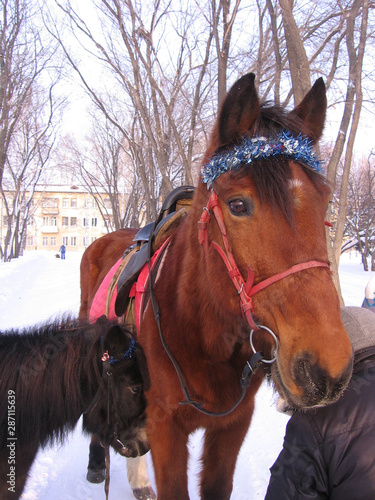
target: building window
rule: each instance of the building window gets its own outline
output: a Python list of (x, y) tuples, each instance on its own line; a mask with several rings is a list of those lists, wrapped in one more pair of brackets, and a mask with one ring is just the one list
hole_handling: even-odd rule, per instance
[(57, 238), (55, 237), (51, 237), (50, 245), (54, 247), (57, 246)]
[(48, 226), (49, 224), (49, 217), (47, 216), (43, 216), (43, 226)]
[(92, 227), (97, 227), (98, 220), (95, 216), (95, 218), (92, 218)]
[(48, 246), (48, 237), (44, 236), (42, 239), (42, 246)]
[(85, 198), (84, 203), (84, 207), (87, 208), (93, 208), (94, 206), (94, 200), (91, 198)]
[(50, 225), (53, 226), (57, 226), (57, 218), (56, 216), (52, 216), (50, 219)]
[(57, 208), (58, 206), (58, 199), (56, 198), (44, 198), (42, 202), (42, 207), (45, 208)]
[(66, 236), (65, 235), (62, 239), (63, 244), (66, 246), (68, 246), (68, 239), (70, 239)]
[(27, 223), (28, 227), (30, 225), (34, 225), (34, 218), (32, 215), (29, 219), (28, 217)]
[(29, 246), (33, 246), (34, 242), (33, 244), (33, 236), (28, 236), (26, 240), (26, 245)]
[(75, 217), (71, 217), (70, 220), (70, 226), (75, 227), (77, 226), (77, 218)]
[(77, 198), (71, 198), (70, 201), (70, 207), (73, 208), (77, 208)]
[(89, 245), (89, 239), (88, 237), (84, 237), (83, 240), (83, 246), (86, 247)]
[(62, 203), (62, 207), (65, 208), (69, 208), (69, 198), (63, 198)]
[(71, 239), (71, 246), (76, 246), (77, 244), (76, 240), (77, 240), (76, 236), (72, 236)]
[(64, 226), (68, 226), (69, 224), (69, 218), (65, 216), (63, 216), (62, 219), (62, 225)]
[(89, 222), (88, 218), (83, 218), (83, 227), (87, 227), (89, 226)]

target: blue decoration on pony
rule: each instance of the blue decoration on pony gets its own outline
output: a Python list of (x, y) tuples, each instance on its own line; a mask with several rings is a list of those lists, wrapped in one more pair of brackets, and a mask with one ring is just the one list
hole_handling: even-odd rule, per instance
[(302, 163), (308, 166), (318, 173), (323, 173), (322, 162), (313, 151), (312, 147), (312, 143), (309, 138), (300, 134), (296, 138), (289, 131), (283, 131), (274, 138), (254, 137), (247, 137), (239, 144), (227, 151), (213, 156), (209, 162), (203, 165), (202, 176), (202, 181), (210, 188), (217, 177), (226, 172), (230, 171), (237, 170), (243, 165), (247, 165), (256, 160), (280, 157), (297, 161)]
[(133, 356), (136, 350), (136, 341), (132, 337), (130, 340), (128, 349), (125, 352), (121, 358), (114, 358), (113, 356), (109, 356), (108, 351), (105, 352), (101, 358), (102, 362), (104, 362), (108, 361), (111, 366), (113, 366), (118, 363), (124, 360), (125, 359), (131, 359)]

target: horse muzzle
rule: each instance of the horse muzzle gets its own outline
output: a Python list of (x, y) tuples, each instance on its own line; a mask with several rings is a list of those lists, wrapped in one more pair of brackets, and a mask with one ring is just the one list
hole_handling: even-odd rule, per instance
[(146, 453), (150, 450), (150, 447), (146, 432), (145, 427), (141, 427), (134, 433), (132, 433), (132, 437), (128, 436), (122, 440), (121, 437), (114, 436), (113, 442), (111, 443), (115, 450), (123, 456), (129, 458), (133, 458), (144, 455)]
[(339, 398), (349, 382), (352, 372), (352, 360), (339, 376), (334, 378), (332, 377), (316, 363), (313, 362), (309, 354), (301, 354), (293, 358), (289, 377), (291, 380), (287, 381), (287, 377), (283, 377), (280, 365), (276, 361), (271, 368), (273, 379), (278, 390), (290, 407), (298, 409), (321, 406), (325, 406), (334, 402)]
[(122, 446), (119, 452), (122, 456), (124, 456), (128, 458), (133, 458), (144, 455), (146, 453), (150, 450), (150, 446), (149, 446), (148, 442), (146, 443), (139, 441), (131, 441), (126, 444), (127, 445)]

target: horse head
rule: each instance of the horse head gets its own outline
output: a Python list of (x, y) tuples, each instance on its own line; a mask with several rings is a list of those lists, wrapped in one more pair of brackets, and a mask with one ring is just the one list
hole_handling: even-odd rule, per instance
[(101, 341), (101, 359), (103, 371), (101, 384), (93, 404), (83, 416), (83, 427), (86, 432), (98, 434), (103, 445), (110, 445), (123, 456), (134, 457), (145, 454), (150, 449), (145, 428), (146, 418), (146, 400), (143, 392), (149, 388), (149, 379), (146, 362), (142, 349), (130, 334), (121, 325), (115, 325), (107, 330)]
[[(352, 347), (341, 320), (339, 300), (329, 271), (325, 229), (325, 215), (330, 193), (313, 146), (321, 136), (325, 120), (326, 104), (325, 86), (321, 78), (317, 81), (301, 103), (291, 112), (286, 112), (283, 108), (260, 103), (254, 84), (254, 75), (250, 74), (243, 77), (234, 84), (224, 102), (203, 162), (202, 181), (195, 194), (202, 213), (199, 224), (199, 240), (205, 247), (205, 273), (210, 285), (208, 292), (223, 314), (227, 313), (235, 321), (247, 317), (250, 327), (254, 330), (253, 339), (257, 349), (261, 349), (269, 360), (276, 358), (271, 365), (272, 376), (279, 393), (294, 407), (307, 407), (327, 404), (337, 399), (347, 385), (352, 369)], [(274, 338), (257, 325), (263, 325), (275, 333)], [(218, 273), (226, 267), (230, 274)]]

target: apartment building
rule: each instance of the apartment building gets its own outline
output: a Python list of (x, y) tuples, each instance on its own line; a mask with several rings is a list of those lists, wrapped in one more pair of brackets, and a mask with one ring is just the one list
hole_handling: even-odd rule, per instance
[[(68, 251), (82, 251), (95, 240), (108, 232), (107, 227), (112, 229), (110, 202), (103, 193), (101, 201), (106, 206), (106, 221), (102, 216), (97, 203), (91, 194), (82, 186), (49, 186), (38, 189), (34, 196), (33, 205), (28, 222), (27, 235), (25, 243), (25, 250), (52, 250), (58, 252), (63, 243)], [(7, 228), (7, 218), (2, 216), (0, 231), (3, 242)]]

